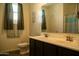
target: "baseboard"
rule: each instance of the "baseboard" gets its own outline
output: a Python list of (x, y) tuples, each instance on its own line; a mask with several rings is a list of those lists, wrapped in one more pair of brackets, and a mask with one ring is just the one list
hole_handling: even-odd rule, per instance
[(8, 50), (0, 51), (0, 53), (6, 53), (7, 52), (19, 50), (20, 49), (12, 49)]

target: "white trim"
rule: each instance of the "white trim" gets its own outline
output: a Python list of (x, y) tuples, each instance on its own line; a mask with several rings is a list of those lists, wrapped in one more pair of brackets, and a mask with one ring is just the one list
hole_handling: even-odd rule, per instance
[(13, 49), (7, 50), (0, 51), (0, 53), (10, 52), (11, 51), (20, 50), (18, 47), (17, 49)]

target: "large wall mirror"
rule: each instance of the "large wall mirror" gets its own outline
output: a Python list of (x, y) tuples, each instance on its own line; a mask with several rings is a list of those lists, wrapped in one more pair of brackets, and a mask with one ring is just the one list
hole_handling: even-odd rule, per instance
[(57, 33), (79, 33), (79, 4), (77, 3), (47, 3), (49, 4), (44, 4), (46, 5), (42, 6), (42, 15), (43, 13), (42, 22), (42, 31), (52, 32)]

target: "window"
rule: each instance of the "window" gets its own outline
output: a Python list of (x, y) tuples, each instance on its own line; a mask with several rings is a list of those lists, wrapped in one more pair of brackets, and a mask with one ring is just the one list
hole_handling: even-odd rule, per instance
[(17, 3), (13, 3), (12, 5), (13, 11), (13, 24), (17, 24), (18, 16), (18, 4)]
[(7, 30), (13, 30), (14, 29), (14, 25), (18, 26), (17, 27), (17, 30), (23, 30), (24, 28), (23, 15), (22, 4), (18, 3), (6, 3), (5, 6), (5, 12), (4, 16), (5, 14), (4, 19), (4, 29)]

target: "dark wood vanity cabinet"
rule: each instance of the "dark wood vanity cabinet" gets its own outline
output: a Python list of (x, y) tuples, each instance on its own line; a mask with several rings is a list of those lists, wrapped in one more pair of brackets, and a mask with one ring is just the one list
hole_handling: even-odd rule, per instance
[(63, 47), (59, 47), (58, 45), (57, 49), (58, 47), (58, 55), (61, 56), (79, 56), (79, 52), (69, 49)]
[(35, 40), (31, 39), (30, 40), (30, 54), (31, 56), (35, 56), (36, 54), (35, 49), (36, 51), (36, 45)]
[(33, 56), (42, 56), (43, 54), (43, 42), (38, 41), (33, 39), (30, 39), (30, 55)]
[(57, 53), (56, 48), (56, 46), (46, 43), (43, 43), (43, 55), (46, 56), (53, 56), (51, 55), (56, 56), (57, 55), (56, 51)]
[(35, 41), (36, 44), (35, 49), (36, 47), (35, 51), (35, 55), (38, 56), (42, 56), (43, 54), (43, 42), (37, 41)]
[(31, 37), (30, 39), (30, 56), (79, 56), (79, 52), (69, 49), (62, 47), (51, 44), (40, 41), (32, 39)]

